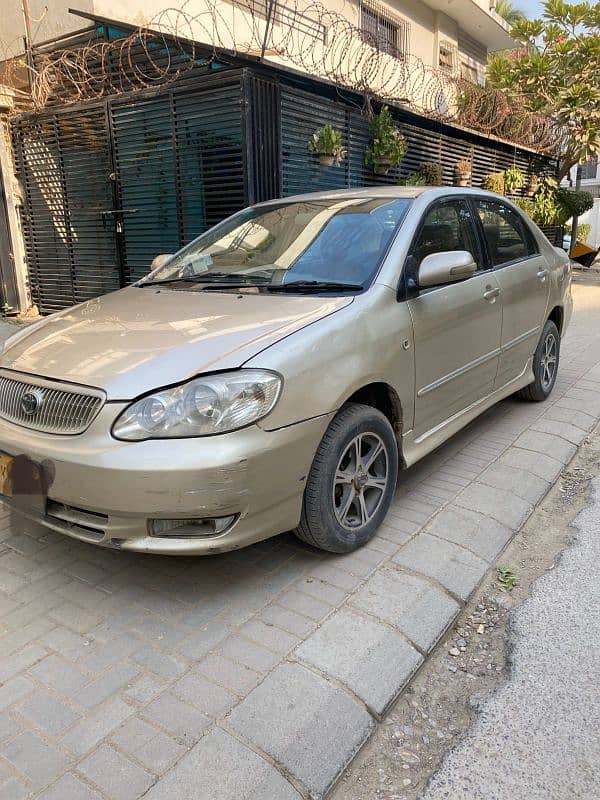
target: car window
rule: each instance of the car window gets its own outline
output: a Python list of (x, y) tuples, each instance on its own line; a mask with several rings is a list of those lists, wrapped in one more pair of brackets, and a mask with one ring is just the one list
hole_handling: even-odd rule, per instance
[(472, 212), (467, 202), (461, 200), (439, 203), (427, 213), (419, 233), (411, 251), (413, 261), (417, 267), (426, 256), (434, 253), (461, 250), (470, 251), (480, 269), (483, 265), (478, 240), (474, 228)]
[(483, 226), (483, 230), (492, 267), (501, 266), (527, 257), (537, 252), (533, 236), (529, 234), (520, 216), (502, 203), (477, 199), (476, 204), (477, 210)]

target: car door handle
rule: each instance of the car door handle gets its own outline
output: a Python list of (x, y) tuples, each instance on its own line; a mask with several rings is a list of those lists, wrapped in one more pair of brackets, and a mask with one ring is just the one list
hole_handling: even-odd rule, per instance
[(496, 298), (500, 295), (500, 291), (501, 291), (499, 287), (494, 287), (488, 286), (490, 287), (486, 287), (486, 291), (484, 292), (483, 297), (490, 302), (494, 302)]
[(548, 275), (548, 270), (546, 269), (542, 269), (537, 272), (537, 277), (541, 282), (545, 282)]

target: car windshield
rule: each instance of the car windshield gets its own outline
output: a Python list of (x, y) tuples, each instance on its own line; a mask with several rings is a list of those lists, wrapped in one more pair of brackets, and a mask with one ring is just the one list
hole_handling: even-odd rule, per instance
[(356, 198), (307, 200), (260, 207), (251, 207), (218, 225), (197, 239), (140, 282), (140, 286), (165, 282), (176, 288), (188, 288), (195, 283), (264, 286), (271, 289), (297, 283), (296, 289), (328, 284), (333, 290), (336, 284), (345, 284), (347, 288), (362, 289), (373, 277), (411, 200), (403, 198)]

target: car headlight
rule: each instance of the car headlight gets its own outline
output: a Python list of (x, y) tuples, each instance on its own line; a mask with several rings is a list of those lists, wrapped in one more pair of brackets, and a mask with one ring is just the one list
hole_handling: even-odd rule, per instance
[(207, 436), (236, 430), (258, 421), (271, 411), (279, 396), (282, 380), (276, 373), (255, 369), (243, 369), (233, 372), (210, 375), (194, 379), (184, 384), (154, 393), (136, 401), (121, 413), (113, 426), (113, 435), (118, 439), (134, 441), (159, 438), (177, 438)]

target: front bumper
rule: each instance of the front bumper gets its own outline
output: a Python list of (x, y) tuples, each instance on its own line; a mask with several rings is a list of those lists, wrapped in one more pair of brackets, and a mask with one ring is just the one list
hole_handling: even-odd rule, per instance
[[(206, 438), (124, 442), (115, 440), (109, 433), (112, 422), (125, 406), (111, 402), (106, 405), (87, 431), (79, 436), (60, 436), (37, 433), (0, 419), (0, 450), (14, 456), (23, 454), (45, 466), (52, 477), (44, 512), (20, 507), (19, 511), (44, 526), (81, 540), (117, 549), (140, 552), (187, 555), (216, 553), (239, 548), (295, 527), (299, 523), (304, 485), (317, 447), (331, 418), (327, 415), (272, 431), (266, 431), (255, 425), (236, 432)], [(235, 523), (224, 533), (198, 538), (149, 536), (148, 519), (223, 517), (237, 515)], [(3, 497), (9, 508), (15, 502)]]

